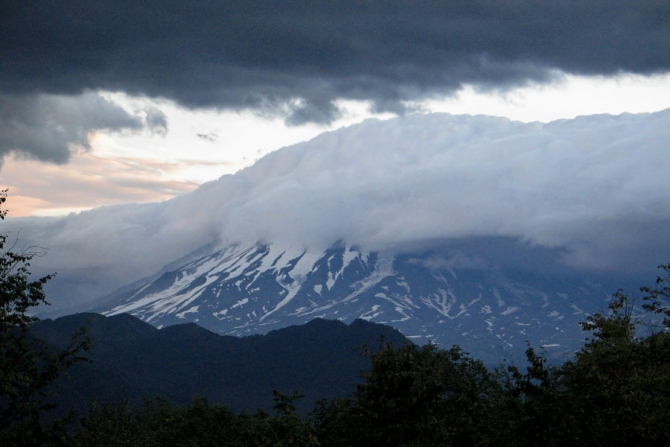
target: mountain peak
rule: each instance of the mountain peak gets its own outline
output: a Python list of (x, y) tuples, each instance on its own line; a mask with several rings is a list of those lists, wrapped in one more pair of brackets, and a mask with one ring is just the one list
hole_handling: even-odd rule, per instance
[[(321, 252), (283, 247), (272, 244), (235, 245), (223, 248), (188, 262), (123, 294), (103, 311), (107, 316), (129, 312), (146, 322), (162, 327), (191, 321), (216, 333), (240, 336), (270, 332), (276, 329), (307, 324), (302, 331), (311, 331), (314, 337), (341, 330), (348, 322), (354, 330), (365, 332), (369, 323), (381, 323), (393, 327), (417, 343), (435, 342), (445, 347), (458, 344), (489, 363), (496, 363), (505, 358), (522, 358), (528, 340), (536, 346), (551, 346), (552, 355), (559, 356), (578, 348), (584, 337), (577, 323), (607, 299), (610, 290), (596, 282), (557, 274), (542, 277), (519, 269), (519, 265), (502, 266), (476, 260), (475, 242), (470, 242), (471, 257), (465, 258), (452, 246), (440, 247), (438, 243), (431, 250), (407, 253), (366, 252), (339, 241)], [(497, 242), (502, 247), (535, 257), (537, 264), (552, 262), (553, 253), (538, 253), (538, 249)], [(492, 240), (481, 240), (480, 244), (490, 249), (497, 243)]]

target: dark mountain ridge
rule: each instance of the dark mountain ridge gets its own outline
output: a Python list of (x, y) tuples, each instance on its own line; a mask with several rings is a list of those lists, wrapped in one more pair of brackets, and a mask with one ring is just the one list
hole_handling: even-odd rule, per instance
[(127, 399), (136, 402), (143, 396), (164, 396), (180, 406), (188, 403), (196, 396), (204, 396), (212, 403), (223, 404), (235, 410), (254, 411), (259, 408), (270, 410), (273, 404), (272, 389), (287, 394), (297, 390), (306, 397), (297, 403), (300, 411), (306, 412), (317, 399), (349, 395), (360, 380), (360, 372), (370, 367), (369, 359), (361, 354), (360, 349), (363, 345), (375, 350), (383, 341), (399, 346), (410, 342), (397, 331), (389, 327), (360, 320), (348, 324), (338, 321), (315, 319), (302, 326), (294, 326), (259, 335), (245, 337), (221, 336), (192, 323), (170, 326), (160, 330), (127, 314), (108, 317), (92, 313), (82, 313), (51, 320), (43, 320), (33, 326), (33, 333), (58, 347), (66, 347), (72, 333), (82, 327), (86, 327), (92, 343), (90, 364), (79, 365), (70, 372), (71, 380), (63, 380), (58, 394), (61, 405), (78, 405), (95, 400)]

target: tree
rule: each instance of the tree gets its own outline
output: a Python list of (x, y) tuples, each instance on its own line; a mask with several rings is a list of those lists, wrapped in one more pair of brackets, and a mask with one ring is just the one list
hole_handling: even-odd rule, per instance
[(329, 405), (323, 405), (316, 411), (317, 425), (321, 442), (327, 445), (387, 445), (408, 446), (489, 445), (489, 419), (491, 407), (491, 400), (496, 384), (491, 374), (482, 363), (471, 358), (457, 347), (445, 351), (432, 344), (421, 346), (409, 344), (397, 349), (387, 345), (379, 351), (371, 354), (372, 369), (364, 375), (365, 382), (359, 385), (351, 399), (337, 399)]
[[(43, 415), (55, 405), (47, 401), (50, 387), (62, 371), (79, 361), (84, 360), (80, 353), (88, 347), (88, 340), (80, 334), (75, 334), (68, 348), (60, 351), (53, 349), (29, 333), (30, 324), (37, 319), (29, 315), (29, 309), (47, 303), (43, 287), (54, 275), (32, 279), (29, 270), (31, 260), (41, 252), (27, 247), (17, 252), (17, 243), (7, 248), (9, 234), (3, 233), (0, 237), (0, 445), (26, 445), (50, 442), (51, 434), (44, 424)], [(0, 207), (7, 201), (7, 189), (0, 192)], [(1, 209), (0, 220), (4, 220), (8, 211)]]
[(530, 364), (526, 375), (513, 370), (513, 377), (521, 400), (516, 439), (519, 445), (568, 445), (579, 446), (620, 445), (670, 445), (670, 431), (666, 423), (670, 415), (670, 335), (664, 332), (653, 334), (645, 338), (637, 338), (633, 304), (626, 294), (619, 291), (614, 295), (607, 312), (588, 316), (581, 326), (593, 334), (573, 359), (558, 367), (547, 366), (542, 358), (529, 349), (528, 357)]
[(662, 264), (657, 267), (664, 272), (662, 276), (658, 276), (656, 280), (655, 286), (651, 287), (646, 286), (639, 289), (645, 294), (644, 299), (646, 303), (643, 308), (656, 314), (664, 315), (663, 325), (665, 329), (670, 328), (670, 264)]
[(310, 423), (302, 420), (295, 412), (294, 401), (300, 396), (295, 393), (287, 396), (274, 391), (276, 416), (272, 416), (260, 410), (252, 416), (245, 413), (236, 414), (229, 408), (219, 405), (210, 405), (205, 398), (197, 397), (185, 408), (176, 407), (164, 398), (147, 399), (141, 408), (134, 408), (125, 401), (100, 406), (92, 404), (88, 414), (81, 419), (81, 425), (72, 435), (70, 442), (72, 446), (125, 446), (129, 447), (178, 446), (216, 446), (241, 447), (246, 446), (263, 447), (302, 446), (306, 447), (319, 445)]
[(504, 391), (499, 394), (496, 403), (497, 438), (505, 440), (498, 445), (530, 446), (541, 445), (545, 446), (570, 445), (562, 442), (569, 427), (571, 415), (566, 408), (565, 389), (561, 383), (561, 368), (547, 364), (546, 357), (529, 346), (525, 353), (528, 364), (525, 374), (515, 364), (499, 370), (499, 380)]
[(584, 444), (609, 445), (668, 445), (670, 441), (670, 431), (667, 427), (667, 420), (670, 415), (670, 336), (663, 332), (640, 338), (636, 337), (636, 325), (633, 316), (633, 306), (627, 295), (617, 292), (609, 306), (609, 315), (596, 314), (588, 318), (582, 327), (593, 332), (594, 336), (576, 355), (574, 360), (563, 365), (563, 383), (569, 388), (569, 398), (576, 413), (575, 420), (579, 422), (577, 433)]

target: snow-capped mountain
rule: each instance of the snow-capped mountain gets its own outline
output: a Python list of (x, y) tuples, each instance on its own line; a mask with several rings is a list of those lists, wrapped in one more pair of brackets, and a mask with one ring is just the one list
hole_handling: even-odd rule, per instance
[(543, 346), (556, 357), (570, 351), (584, 339), (577, 323), (597, 306), (603, 306), (611, 290), (587, 282), (527, 275), (483, 265), (459, 267), (451, 259), (435, 250), (401, 254), (363, 251), (340, 242), (321, 252), (261, 244), (250, 246), (231, 245), (170, 268), (110, 300), (105, 307), (98, 310), (107, 315), (129, 313), (158, 327), (187, 322), (194, 322), (220, 334), (243, 335), (261, 333), (295, 324), (303, 324), (317, 317), (350, 322), (357, 318), (390, 325), (418, 343), (433, 341), (445, 347), (458, 344), (478, 357), (493, 362), (520, 357), (529, 341), (535, 347)]
[[(54, 303), (69, 303), (72, 311), (100, 310), (109, 315), (127, 311), (156, 326), (192, 321), (221, 334), (254, 334), (320, 317), (349, 321), (359, 318), (392, 325), (417, 341), (433, 340), (446, 347), (456, 342), (479, 357), (498, 361), (524, 351), (527, 341), (558, 353), (571, 350), (583, 336), (577, 323), (589, 313), (605, 309), (608, 297), (620, 287), (630, 291), (648, 283), (670, 252), (670, 150), (670, 109), (650, 114), (597, 115), (545, 123), (523, 123), (495, 117), (436, 114), (414, 115), (384, 121), (368, 120), (268, 154), (248, 168), (205, 184), (192, 192), (161, 203), (105, 207), (56, 219), (20, 220), (7, 230), (21, 233), (23, 244), (50, 247), (49, 255), (35, 261), (36, 275), (58, 272), (47, 293)], [(132, 284), (116, 293), (108, 294), (124, 284)]]

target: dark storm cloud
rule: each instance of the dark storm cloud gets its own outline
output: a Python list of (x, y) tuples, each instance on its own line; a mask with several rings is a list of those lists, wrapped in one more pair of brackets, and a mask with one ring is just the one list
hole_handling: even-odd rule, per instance
[(56, 163), (64, 163), (68, 161), (73, 145), (85, 149), (89, 148), (88, 133), (103, 129), (114, 131), (129, 130), (133, 131), (148, 128), (161, 132), (167, 127), (166, 117), (160, 111), (153, 109), (138, 111), (140, 115), (132, 115), (117, 105), (92, 92), (88, 92), (75, 96), (65, 96), (45, 94), (14, 95), (0, 93), (0, 164), (5, 156), (11, 153)]
[(553, 80), (558, 72), (608, 75), (624, 72), (651, 74), (670, 70), (670, 4), (666, 0), (522, 1), (335, 1), (309, 2), (287, 1), (91, 1), (55, 0), (47, 2), (5, 1), (0, 19), (0, 90), (14, 94), (77, 94), (86, 89), (103, 89), (172, 99), (189, 107), (253, 108), (265, 113), (284, 113), (289, 124), (330, 121), (338, 116), (337, 99), (371, 100), (376, 111), (403, 112), (406, 101), (452, 93), (464, 84), (495, 89)]
[(140, 112), (140, 113), (144, 115), (144, 126), (152, 131), (157, 133), (163, 135), (167, 134), (168, 128), (168, 123), (166, 115), (160, 110), (154, 107), (147, 107), (146, 109)]

